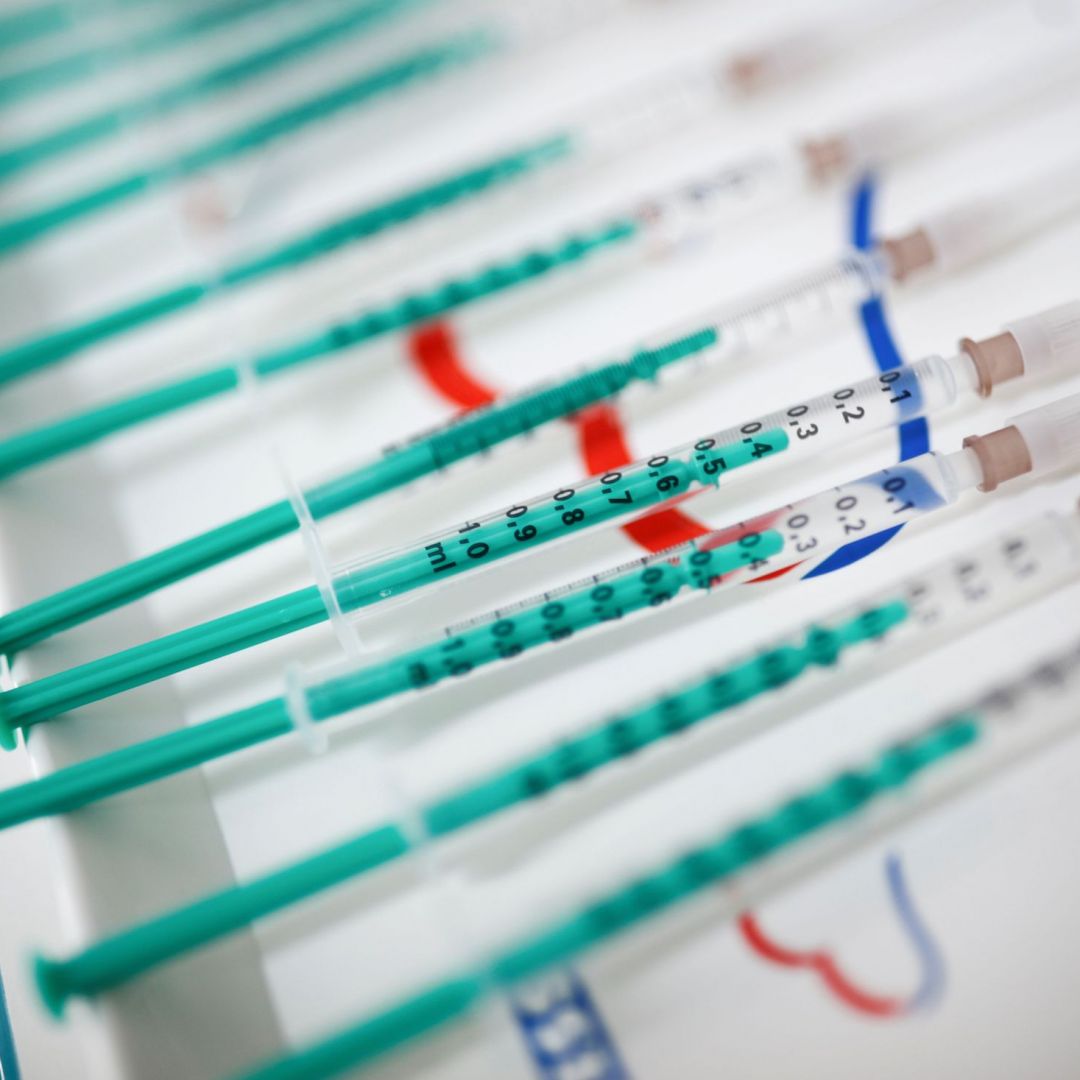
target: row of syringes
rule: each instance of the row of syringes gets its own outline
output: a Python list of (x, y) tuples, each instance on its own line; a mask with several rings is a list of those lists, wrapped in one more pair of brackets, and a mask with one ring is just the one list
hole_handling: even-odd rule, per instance
[[(328, 22), (300, 23), (300, 35), (288, 19), (275, 18), (284, 0), (237, 0), (186, 13), (139, 12), (136, 26), (132, 26), (134, 0), (125, 0), (118, 10), (114, 4), (82, 2), (76, 7), (57, 1), (0, 17), (0, 109), (54, 93), (77, 82), (84, 93), (97, 81), (136, 61), (163, 54), (205, 38), (215, 40), (225, 29), (231, 32), (258, 19), (261, 26), (285, 22), (283, 33), (270, 38), (270, 45), (231, 56), (231, 67), (198, 67), (168, 87), (168, 97), (187, 104), (236, 87), (250, 78), (317, 54)], [(822, 63), (882, 30), (896, 31), (905, 13), (887, 8), (840, 20), (834, 12), (808, 26), (773, 43), (745, 50), (731, 65), (745, 87), (751, 88), (762, 80)], [(510, 15), (527, 26), (543, 18), (543, 24), (589, 21), (619, 5), (619, 0), (588, 4), (547, 4), (548, 12), (528, 9)], [(409, 9), (410, 0), (367, 0), (359, 9), (347, 8), (337, 32), (343, 39), (357, 32), (349, 16), (371, 9), (371, 22)], [(155, 116), (178, 106), (175, 100), (168, 100), (163, 110), (149, 93), (145, 98), (124, 101), (132, 122)], [(53, 49), (43, 56), (40, 44), (29, 57), (19, 55), (19, 46), (52, 38)], [(111, 127), (97, 138), (109, 137)], [(470, 8), (457, 0), (456, 8)]]
[[(228, 59), (121, 101), (110, 101), (94, 111), (82, 111), (75, 117), (17, 141), (0, 144), (0, 180), (6, 180), (89, 147), (106, 143), (130, 131), (135, 125), (160, 118), (237, 89), (353, 39), (360, 39), (404, 15), (433, 5), (434, 0), (355, 0), (347, 5), (300, 27), (287, 27), (281, 35)], [(10, 91), (11, 77), (0, 76), (0, 106)]]
[[(704, 538), (631, 568), (617, 568), (592, 590), (575, 616), (600, 621), (667, 600), (686, 589), (713, 589), (746, 576), (824, 557), (853, 538), (871, 535), (953, 503), (966, 490), (980, 485), (987, 491), (1016, 476), (1050, 471), (1069, 463), (1077, 450), (1067, 439), (1077, 406), (1076, 397), (1027, 413), (1008, 426), (951, 455), (929, 453)], [(341, 569), (333, 576), (333, 606), (350, 613), (584, 530), (597, 521), (608, 523), (645, 502), (646, 507), (680, 495), (696, 472), (703, 482), (729, 471), (728, 464), (744, 467), (802, 440), (779, 427), (754, 431), (722, 446), (701, 439), (687, 449), (688, 462), (659, 453), (624, 474), (591, 479), (420, 541), (401, 550)], [(0, 717), (9, 741), (15, 728), (25, 728), (76, 707), (330, 617), (321, 589), (313, 587), (22, 686), (0, 694)], [(1055, 346), (1076, 347), (1074, 306), (1052, 312), (1005, 341), (1031, 340), (1031, 348), (1052, 357)], [(895, 398), (892, 384), (878, 380), (872, 392)], [(833, 400), (826, 406), (844, 414), (849, 399)], [(798, 432), (803, 416), (788, 418)]]
[[(487, 57), (505, 54), (582, 22), (580, 6), (561, 2), (548, 11), (549, 5), (495, 8), (473, 26), (436, 38), (377, 67), (360, 71), (300, 101), (276, 109), (175, 152), (54, 201), (30, 208), (21, 214), (0, 220), (0, 255), (22, 249), (76, 223), (142, 197), (158, 187), (236, 161), (351, 110), (364, 107), (390, 94)], [(838, 48), (855, 37), (895, 26), (911, 16), (885, 8), (794, 39), (785, 39), (753, 58), (737, 57), (719, 69), (711, 64), (669, 85), (660, 110), (654, 94), (646, 114), (638, 102), (638, 124), (626, 123), (627, 116), (598, 111), (595, 122), (559, 135), (560, 158), (582, 159), (598, 151), (604, 154), (632, 137), (645, 119), (654, 129), (657, 121), (676, 123), (709, 107), (719, 94), (729, 101), (733, 94), (778, 80), (804, 75), (837, 56)], [(918, 7), (933, 9), (937, 4), (932, 0)], [(601, 13), (607, 5), (596, 4)]]
[[(728, 104), (741, 100), (747, 66), (754, 70), (754, 91), (815, 69), (835, 51), (831, 34), (802, 34), (798, 43), (787, 38), (754, 52), (751, 65), (745, 57), (716, 57), (595, 104), (590, 111), (557, 121), (510, 146), (495, 147), (489, 157), (465, 163), (370, 205), (355, 207), (345, 214), (228, 263), (206, 279), (177, 281), (156, 292), (0, 349), (0, 382), (15, 379), (148, 324), (382, 236), (391, 231), (530, 179), (546, 177), (558, 163), (586, 167), (623, 158), (709, 115), (719, 99)], [(968, 87), (965, 92), (867, 116), (807, 142), (802, 149), (765, 152), (687, 185), (684, 191), (709, 193), (709, 206), (745, 202), (744, 191), (779, 190), (873, 166), (997, 115), (1003, 106), (1035, 100), (1075, 77), (1067, 56), (1047, 56), (1047, 66), (1035, 77), (1027, 69)], [(657, 235), (684, 229), (683, 215), (700, 218), (700, 207), (663, 191), (643, 207), (618, 208), (603, 225), (588, 224), (575, 231), (584, 236), (618, 234), (627, 242), (636, 233), (645, 251), (654, 248)], [(237, 388), (235, 376), (221, 371), (186, 384), (173, 406)], [(257, 374), (265, 376), (298, 363), (319, 341), (316, 335), (254, 365)], [(437, 284), (418, 291), (420, 306), (426, 310), (441, 291)], [(360, 315), (344, 336), (359, 344)], [(531, 252), (502, 259), (506, 269), (522, 262)], [(557, 241), (545, 240), (539, 246), (547, 251), (558, 247)], [(483, 267), (459, 275), (466, 279), (480, 276)]]
[[(210, 367), (118, 397), (0, 441), (0, 479), (96, 443), (116, 433), (241, 390), (249, 376), (259, 380), (278, 377), (335, 356), (355, 357), (355, 350), (561, 275), (592, 267), (600, 256), (616, 252), (622, 258), (610, 262), (623, 269), (630, 258), (670, 258), (693, 249), (685, 241), (714, 234), (720, 222), (793, 188), (887, 162), (926, 143), (958, 119), (992, 116), (997, 99), (982, 87), (967, 88), (981, 104), (980, 111), (958, 108), (956, 96), (896, 113), (885, 112), (852, 125), (847, 131), (802, 144), (793, 154), (762, 153), (733, 164), (715, 168), (647, 196), (603, 219), (406, 293), (392, 301), (369, 307), (245, 359)], [(1027, 228), (1070, 212), (1079, 198), (1072, 167), (1061, 167), (1040, 180), (1022, 201), (1030, 208)], [(45, 341), (22, 343), (0, 359), (12, 377), (61, 361), (65, 352), (44, 347), (57, 338), (51, 333)], [(1034, 91), (1046, 89), (1046, 72), (1035, 83), (1028, 79), (1027, 94), (1013, 84), (1010, 101), (1038, 99)], [(127, 319), (95, 318), (89, 326), (111, 330), (133, 325)], [(80, 339), (77, 327), (60, 334)], [(973, 255), (958, 251), (953, 261)]]
[[(1070, 165), (995, 197), (946, 209), (868, 254), (853, 251), (741, 302), (728, 303), (672, 328), (623, 361), (600, 363), (472, 413), (439, 431), (420, 434), (368, 464), (345, 471), (303, 492), (304, 509), (284, 499), (0, 617), (0, 651), (11, 655), (48, 636), (109, 611), (296, 530), (304, 513), (316, 521), (353, 507), (619, 395), (631, 387), (650, 384), (698, 361), (744, 358), (776, 341), (831, 319), (876, 295), (888, 279), (904, 279), (929, 268), (949, 270), (998, 253), (1001, 248), (1052, 224), (1078, 201), (1077, 169)], [(819, 419), (791, 429), (788, 416), (759, 419), (763, 429), (778, 423), (788, 437), (784, 450), (789, 457), (943, 408), (973, 389), (967, 368), (952, 377), (928, 360), (917, 370), (888, 373), (884, 381), (921, 379), (917, 392), (882, 397), (873, 378), (788, 407), (800, 416), (812, 410)], [(983, 360), (976, 388), (986, 396), (995, 381), (1028, 373), (1022, 362), (992, 374)], [(828, 408), (833, 394), (866, 398), (873, 404), (850, 418)], [(610, 504), (607, 510), (635, 512), (643, 507), (639, 502)], [(18, 438), (0, 446), (0, 474), (8, 447), (18, 456)], [(45, 443), (58, 431), (55, 427), (39, 433)], [(821, 424), (822, 411), (838, 424)], [(652, 493), (659, 499), (674, 482)], [(60, 440), (67, 439), (66, 425), (61, 425)]]
[(0, 109), (23, 105), (35, 99), (51, 97), (74, 86), (84, 94), (138, 61), (146, 61), (206, 40), (216, 45), (222, 33), (247, 30), (256, 17), (261, 25), (277, 20), (275, 10), (286, 7), (285, 0), (237, 0), (185, 12), (172, 11), (168, 3), (135, 12), (135, 0), (122, 3), (54, 0), (0, 15)]
[[(854, 676), (869, 680), (885, 658), (895, 666), (1075, 581), (1080, 570), (1080, 517), (1075, 513), (1037, 516), (974, 548), (877, 590), (860, 600), (662, 694), (564, 737), (557, 745), (535, 751), (429, 799), (417, 811), (423, 836), (433, 841), (567, 787), (641, 751), (720, 721), (709, 749), (728, 748), (800, 713), (795, 688), (811, 671), (819, 672), (816, 694)], [(414, 841), (400, 823), (389, 822), (258, 877), (200, 899), (100, 941), (65, 961), (39, 961), (39, 982), (51, 1008), (59, 1012), (67, 998), (103, 993), (158, 965), (245, 928), (252, 923), (393, 862), (411, 850)], [(514, 628), (553, 603), (570, 603), (567, 595), (502, 612), (466, 628), (449, 630), (442, 639), (375, 664), (318, 676), (299, 692), (271, 703), (284, 720), (281, 733), (451, 678), (464, 678), (481, 666), (520, 655), (525, 632)], [(167, 775), (162, 763), (178, 748), (174, 736), (166, 736), (0, 794), (0, 825), (7, 827), (42, 815), (68, 811), (131, 786)], [(188, 738), (188, 753), (175, 756), (190, 767), (195, 738)], [(250, 724), (252, 709), (235, 720)], [(132, 769), (141, 757), (141, 778)]]
[(485, 944), (480, 968), (450, 971), (445, 978), (311, 1044), (290, 1051), (243, 1074), (243, 1080), (318, 1080), (366, 1066), (397, 1048), (468, 1015), (494, 988), (523, 981), (555, 965), (566, 963), (659, 916), (716, 885), (735, 882), (755, 872), (794, 876), (823, 866), (890, 826), (895, 826), (936, 805), (1019, 755), (1075, 731), (1080, 671), (1080, 644), (1075, 642), (1023, 676), (884, 747), (878, 754), (802, 789), (781, 804), (775, 804), (656, 863), (511, 940)]
[[(329, 596), (316, 584), (223, 617), (0, 693), (0, 739), (11, 744), (14, 732), (89, 703), (346, 613), (356, 612), (475, 571), (498, 561), (627, 517), (694, 490), (715, 486), (725, 477), (808, 444), (828, 433), (852, 430), (873, 416), (891, 423), (911, 415), (920, 400), (956, 396), (948, 387), (962, 377), (973, 390), (1003, 371), (1046, 370), (1056, 356), (1074, 358), (1079, 347), (1075, 302), (1017, 323), (1015, 329), (963, 352), (953, 364), (926, 362), (901, 383), (886, 373), (741, 425), (735, 431), (715, 433), (600, 477), (591, 477), (360, 562), (347, 564), (330, 572)], [(1079, 448), (1067, 440), (1080, 400), (1077, 396), (1027, 413), (1006, 428), (974, 441), (974, 446), (946, 455), (931, 452), (723, 530), (645, 562), (641, 570), (617, 569), (587, 606), (598, 619), (666, 601), (685, 589), (712, 589), (753, 573), (765, 573), (824, 557), (853, 538), (865, 538), (953, 503), (968, 489), (994, 490), (1001, 482), (1032, 472), (1041, 474), (1072, 463)], [(4, 617), (8, 628), (18, 628), (20, 612)]]
[[(513, 7), (490, 11), (487, 18), (430, 39), (373, 66), (347, 72), (345, 77), (300, 99), (258, 114), (224, 131), (214, 132), (178, 151), (170, 149), (162, 156), (0, 221), (0, 254), (19, 250), (85, 219), (126, 204), (166, 185), (225, 165), (300, 134), (317, 125), (376, 102), (486, 58), (521, 48), (576, 22), (571, 5), (555, 5), (555, 18), (529, 17), (529, 8)], [(136, 98), (7, 150), (8, 171), (125, 129), (148, 113), (167, 112), (219, 85), (241, 80), (288, 60), (290, 52), (312, 52), (340, 41), (342, 35), (365, 26), (363, 7), (359, 18), (342, 17), (339, 11), (331, 23), (285, 39), (275, 47), (202, 74), (203, 78), (163, 88), (158, 97)]]
[[(668, 602), (827, 556), (851, 538), (868, 536), (955, 502), (964, 491), (1076, 464), (1080, 398), (1030, 411), (951, 455), (927, 454), (648, 559), (640, 560), (448, 631), (442, 638), (368, 667), (339, 672), (264, 704), (67, 769), (0, 795), (0, 826), (68, 810), (294, 730), (304, 731), (350, 710), (552, 644)], [(1061, 373), (1080, 356), (1080, 305), (1069, 304), (1011, 324), (1003, 334), (809, 398), (590, 480), (586, 479), (334, 573), (330, 606), (347, 613), (720, 484), (936, 410), (1019, 377)], [(426, 836), (435, 839), (535, 798), (715, 717), (763, 700), (809, 671), (858, 661), (872, 641), (921, 648), (946, 625), (952, 632), (1073, 577), (1080, 547), (1075, 517), (1043, 519), (949, 565), (943, 564), (797, 635), (439, 797), (420, 810)], [(590, 947), (708, 885), (780, 856), (885, 795), (967, 753), (1016, 711), (1014, 698), (997, 697), (912, 736), (860, 770), (845, 774), (614, 891), (529, 937), (493, 947), (483, 970), (462, 972), (321, 1045), (292, 1055), (251, 1075), (319, 1077), (352, 1067), (467, 1012), (493, 984), (515, 982)], [(336, 847), (108, 938), (68, 960), (39, 962), (43, 996), (57, 1012), (69, 996), (99, 994), (146, 970), (405, 854), (414, 839), (395, 822)], [(11, 691), (0, 697), (0, 727), (6, 737), (70, 708), (327, 617), (327, 597), (318, 590), (307, 590)], [(623, 388), (593, 370), (563, 384), (561, 400), (548, 387), (396, 448), (369, 466), (303, 493), (309, 512), (318, 519), (586, 405), (590, 390), (604, 399)], [(299, 526), (296, 508), (286, 501), (233, 524), (0, 619), (0, 647), (11, 652)], [(429, 318), (621, 243), (681, 230), (701, 210), (684, 199), (688, 187), (591, 233), (581, 252), (573, 241), (503, 273), (453, 283), (352, 322), (354, 339), (341, 325), (280, 350), (263, 375)], [(853, 255), (774, 294), (781, 305), (812, 289), (843, 289), (847, 300), (872, 297), (885, 277), (900, 279), (928, 263), (956, 264), (1072, 209), (1061, 172), (1040, 189), (1054, 198), (1027, 197), (1021, 217), (983, 206), (967, 218), (985, 226), (980, 234), (933, 221), (868, 257)], [(747, 348), (763, 306), (756, 302), (680, 331), (625, 363), (627, 381), (648, 380), (685, 358)], [(168, 386), (60, 423), (37, 447), (38, 461), (199, 399), (192, 380), (184, 389)], [(738, 712), (728, 742), (762, 728), (756, 713)], [(54, 339), (53, 361), (90, 340), (81, 333)], [(203, 382), (204, 397), (228, 388), (235, 364)], [(817, 144), (799, 164), (830, 162), (834, 147)], [(1062, 681), (1075, 679), (1076, 650), (1061, 659)], [(972, 577), (991, 562), (1000, 573), (975, 587)], [(1016, 689), (1040, 693), (1060, 690), (1028, 679)], [(104, 320), (102, 338), (137, 321)], [(35, 463), (13, 450), (15, 468)]]

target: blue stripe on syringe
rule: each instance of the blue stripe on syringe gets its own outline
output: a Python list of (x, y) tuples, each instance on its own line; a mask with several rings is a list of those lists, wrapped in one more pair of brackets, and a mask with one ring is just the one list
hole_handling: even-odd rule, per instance
[[(882, 297), (875, 296), (862, 303), (859, 310), (860, 321), (868, 344), (879, 370), (885, 372), (903, 365), (904, 361), (890, 328)], [(874, 247), (873, 218), (877, 188), (876, 178), (869, 172), (857, 184), (851, 195), (851, 243), (859, 250), (870, 250)], [(903, 526), (898, 526), (850, 543), (839, 549), (804, 575), (806, 579), (817, 577), (852, 564), (880, 549), (898, 533)], [(925, 417), (906, 420), (899, 428), (899, 457), (902, 462), (930, 450), (929, 428)]]
[[(889, 326), (882, 296), (876, 296), (862, 303), (860, 310), (860, 317), (869, 346), (879, 369), (884, 372), (904, 365), (904, 360)], [(851, 243), (860, 251), (872, 251), (877, 242), (873, 234), (873, 219), (877, 189), (876, 176), (868, 172), (860, 181), (852, 194), (852, 214)], [(928, 423), (924, 417), (905, 422), (900, 428), (900, 460), (906, 460), (930, 450)]]

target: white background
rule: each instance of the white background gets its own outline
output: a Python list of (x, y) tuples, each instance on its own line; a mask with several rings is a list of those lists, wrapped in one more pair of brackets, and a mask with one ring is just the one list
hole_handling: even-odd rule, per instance
[[(710, 754), (707, 733), (444, 845), (435, 858), (339, 891), (141, 981), (94, 1009), (75, 1007), (63, 1028), (43, 1019), (25, 974), (31, 949), (62, 953), (168, 905), (338, 841), (394, 808), (393, 789), (425, 793), (660, 689), (1042, 509), (1075, 506), (1080, 481), (1062, 476), (987, 499), (976, 495), (843, 574), (713, 597), (374, 711), (374, 739), (356, 716), (332, 725), (331, 753), (314, 759), (292, 738), (56, 822), (0, 835), (0, 958), (27, 1077), (212, 1077), (242, 1067), (287, 1041), (311, 1039), (432, 976), (511, 920), (534, 921), (684, 841), (710, 832), (982, 690), (1080, 633), (1075, 587), (901, 668), (875, 658), (875, 678), (839, 679), (828, 705), (808, 689), (791, 691), (790, 722), (728, 754)], [(885, 897), (883, 852), (901, 852), (918, 905), (948, 959), (948, 991), (936, 1013), (880, 1022), (845, 1011), (812, 975), (762, 964), (732, 928), (720, 893), (580, 966), (634, 1077), (1071, 1076), (1080, 1046), (1071, 1014), (1080, 966), (1072, 831), (1079, 749), (1071, 741), (770, 900), (758, 913), (770, 932), (793, 948), (829, 947), (857, 983), (897, 997), (911, 993), (919, 974)], [(709, 120), (585, 175), (552, 181), (324, 262), (91, 352), (58, 370), (3, 389), (2, 431), (245, 351), (561, 231), (675, 179), (837, 126), (879, 105), (914, 101), (1041, 65), (1077, 40), (1067, 4), (954, 4), (847, 43), (826, 71), (757, 101), (724, 101)], [(248, 164), (112, 214), (0, 266), (6, 339), (250, 248), (277, 234), (546, 129), (562, 114), (651, 73), (826, 19), (815, 6), (642, 1), (561, 42), (328, 125)], [(450, 415), (391, 343), (355, 351), (266, 387), (258, 402), (236, 395), (8, 482), (1, 493), (0, 602), (7, 609), (283, 496), (283, 470), (302, 484)], [(710, 243), (663, 263), (553, 282), (515, 303), (499, 301), (456, 320), (472, 371), (507, 391), (623, 353), (675, 320), (835, 257), (848, 236), (848, 191), (834, 189), (799, 193), (726, 225)], [(286, 664), (320, 665), (341, 655), (332, 631), (324, 625), (60, 719), (0, 765), (3, 783), (279, 693)], [(854, 316), (840, 316), (831, 331), (632, 396), (621, 405), (635, 452), (653, 451), (874, 370)], [(1076, 296), (1080, 222), (1073, 218), (972, 269), (899, 287), (888, 302), (900, 348), (910, 360), (998, 330), (1005, 320)], [(895, 162), (879, 182), (878, 229), (905, 230), (927, 213), (1025, 178), (1078, 150), (1075, 86)], [(582, 471), (570, 429), (565, 426), (343, 515), (324, 530), (333, 558), (366, 554), (575, 479)], [(32, 650), (14, 672), (24, 681), (311, 583), (300, 539), (292, 537)], [(440, 13), (409, 21), (206, 115), (180, 117), (6, 190), (10, 212), (289, 95), (469, 18), (450, 0)], [(616, 532), (531, 556), (359, 624), (372, 647), (393, 647), (500, 602), (633, 557), (638, 549)], [(500, 1007), (375, 1071), (375, 1075), (457, 1079), (530, 1075), (519, 1038)], [(890, 462), (892, 439), (690, 509), (719, 525)], [(1012, 390), (932, 421), (932, 445), (944, 449), (1070, 387), (1066, 382)], [(223, 232), (200, 225), (195, 208), (209, 199), (239, 209)], [(160, 64), (130, 73), (131, 86), (165, 77)], [(10, 136), (48, 118), (34, 111), (11, 122)], [(52, 106), (79, 111), (78, 94)], [(435, 866), (436, 887), (415, 883)]]

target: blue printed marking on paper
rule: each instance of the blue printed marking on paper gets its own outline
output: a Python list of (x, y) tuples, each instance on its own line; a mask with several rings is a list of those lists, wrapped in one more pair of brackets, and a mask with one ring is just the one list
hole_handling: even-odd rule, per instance
[(905, 877), (900, 859), (896, 854), (889, 854), (886, 859), (886, 875), (891, 897), (901, 923), (918, 955), (922, 972), (919, 985), (907, 1004), (907, 1012), (933, 1009), (939, 1002), (944, 993), (946, 979), (944, 954), (917, 910)]
[(630, 1080), (630, 1076), (601, 1015), (583, 980), (570, 968), (555, 973), (512, 995), (511, 1006), (538, 1074), (544, 1080)]

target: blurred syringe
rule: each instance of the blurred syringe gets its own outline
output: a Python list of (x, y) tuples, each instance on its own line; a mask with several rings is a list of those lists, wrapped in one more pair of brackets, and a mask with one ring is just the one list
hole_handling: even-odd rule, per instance
[[(318, 1080), (347, 1072), (468, 1014), (493, 989), (527, 979), (554, 965), (567, 962), (719, 883), (734, 881), (760, 868), (750, 880), (759, 899), (776, 887), (820, 869), (888, 829), (967, 789), (974, 781), (1075, 730), (1080, 686), (1080, 643), (1055, 653), (1032, 671), (966, 703), (930, 725), (916, 729), (860, 765), (849, 767), (716, 835), (683, 845), (668, 858), (600, 890), (593, 881), (584, 887), (593, 894), (587, 902), (568, 896), (560, 914), (533, 913), (526, 933), (479, 943), (478, 968), (449, 972), (445, 978), (312, 1045), (291, 1051), (245, 1075), (246, 1080)], [(535, 772), (510, 778), (509, 785), (527, 799), (574, 778), (578, 762), (568, 755), (545, 762)], [(64, 967), (41, 963), (39, 984), (49, 1007), (58, 1012), (65, 997)], [(690, 835), (702, 836), (704, 822), (694, 822)], [(595, 753), (602, 755), (607, 747), (600, 742)]]
[[(127, 23), (135, 3), (128, 0), (118, 5), (109, 0), (79, 3), (59, 2), (37, 3), (0, 17), (0, 56), (5, 64), (0, 76), (0, 107), (10, 106), (120, 67), (138, 58), (149, 58), (241, 24), (255, 17), (265, 18), (276, 9), (287, 5), (285, 0), (219, 0), (189, 11), (170, 11), (171, 4), (162, 3), (166, 14), (133, 28)], [(24, 45), (35, 44), (33, 54), (39, 54), (47, 38), (51, 55), (18, 58), (18, 53)]]
[(494, 49), (494, 40), (484, 31), (467, 31), (433, 42), (355, 75), (330, 89), (201, 142), (172, 156), (165, 156), (127, 172), (0, 220), (0, 257), (11, 254), (76, 223), (140, 198), (167, 185), (245, 156), (349, 110), (368, 106), (377, 100), (442, 75), (455, 68), (472, 63)]
[[(931, 145), (945, 132), (1000, 112), (1002, 80), (995, 80), (996, 95), (987, 87), (975, 87), (904, 110), (889, 110), (863, 119), (831, 135), (706, 171), (614, 210), (602, 222), (591, 221), (562, 237), (546, 239), (491, 263), (466, 270), (330, 324), (244, 360), (194, 371), (0, 440), (0, 479), (149, 421), (237, 391), (256, 380), (273, 378), (333, 357), (357, 358), (354, 350), (510, 293), (519, 293), (536, 282), (597, 266), (597, 256), (615, 251), (621, 258), (608, 261), (623, 270), (631, 263), (677, 258), (737, 215), (825, 179), (833, 179), (890, 162), (911, 151)], [(1057, 170), (1036, 189), (1010, 196), (1036, 208), (1028, 228), (1080, 205), (1080, 164)], [(1026, 81), (1026, 90), (1010, 80), (1008, 100), (1014, 105), (1045, 100), (1046, 89), (1077, 80), (1076, 69), (1071, 65)]]
[[(416, 810), (423, 836), (435, 840), (543, 796), (710, 721), (724, 719), (707, 748), (714, 753), (789, 719), (800, 711), (789, 694), (770, 711), (751, 708), (818, 671), (818, 695), (851, 689), (853, 676), (871, 679), (885, 661), (909, 660), (1075, 580), (1080, 569), (1080, 515), (1035, 517), (980, 545), (891, 584), (776, 641), (756, 644), (740, 657), (628, 709), (564, 734), (558, 741), (434, 796)], [(408, 831), (391, 821), (277, 869), (114, 934), (62, 961), (41, 961), (37, 970), (51, 1007), (58, 1010), (69, 997), (99, 995), (148, 970), (401, 857), (414, 847)], [(511, 616), (499, 613), (464, 630), (450, 628), (439, 641), (366, 666), (316, 675), (278, 702), (297, 730), (387, 698), (456, 678), (545, 643), (544, 636), (519, 640), (520, 650), (503, 646), (496, 628)], [(163, 775), (170, 756), (184, 768), (193, 765), (198, 727), (108, 755), (0, 794), (0, 827), (74, 808)]]
[[(466, 1015), (497, 987), (514, 984), (596, 948), (710, 888), (758, 870), (773, 875), (776, 885), (823, 868), (868, 840), (963, 791), (989, 773), (1013, 763), (1022, 755), (1075, 731), (1080, 683), (1080, 645), (1074, 644), (1028, 673), (883, 749), (878, 755), (852, 766), (770, 808), (623, 881), (510, 941), (485, 943), (482, 967), (449, 973), (446, 978), (320, 1041), (293, 1051), (244, 1074), (244, 1080), (319, 1080), (368, 1064), (392, 1050)], [(760, 880), (755, 891), (759, 899), (769, 891)]]
[[(356, 0), (309, 25), (292, 29), (248, 52), (231, 56), (227, 61), (201, 70), (143, 94), (90, 111), (17, 142), (0, 143), (0, 182), (84, 148), (104, 143), (151, 119), (158, 119), (193, 104), (210, 101), (218, 94), (236, 90), (252, 80), (264, 78), (347, 41), (369, 33), (390, 20), (434, 3), (436, 0)], [(0, 105), (4, 99), (4, 79), (0, 76)]]
[[(168, 184), (232, 162), (374, 101), (483, 59), (515, 53), (557, 39), (587, 20), (589, 13), (600, 14), (619, 0), (597, 0), (582, 6), (561, 3), (536, 7), (505, 5), (492, 9), (471, 25), (438, 35), (375, 66), (350, 72), (348, 76), (299, 101), (272, 110), (175, 153), (0, 222), (0, 256), (22, 248), (86, 218), (121, 205)], [(117, 119), (107, 114), (97, 120), (109, 126)], [(122, 111), (118, 121), (126, 124), (129, 117)], [(131, 107), (138, 113), (142, 103), (134, 102)], [(180, 87), (182, 98), (191, 89)], [(321, 36), (329, 43), (333, 34)]]
[[(710, 57), (600, 101), (494, 151), (484, 160), (462, 163), (404, 191), (230, 263), (206, 279), (185, 281), (87, 318), (10, 345), (0, 351), (0, 384), (209, 299), (314, 261), (419, 218), (530, 178), (565, 178), (569, 170), (580, 170), (633, 153), (712, 114), (719, 105), (737, 106), (748, 96), (810, 76), (843, 57), (851, 34), (863, 29), (923, 25), (910, 13), (899, 15), (890, 5), (874, 6), (853, 21), (808, 27), (803, 32), (739, 52)], [(62, 204), (0, 225), (0, 249), (20, 246), (75, 218), (138, 195), (151, 185), (150, 173), (120, 182), (65, 209)], [(294, 123), (274, 119), (190, 152), (189, 166), (179, 159), (161, 165), (171, 179), (241, 151), (245, 152), (294, 129)], [(445, 45), (447, 62), (479, 57), (478, 48), (493, 38), (488, 34)], [(421, 62), (395, 74), (407, 80), (426, 76), (431, 65)], [(389, 74), (371, 85), (380, 94), (393, 88)], [(820, 162), (836, 158), (828, 149)], [(530, 9), (541, 14), (547, 9), (535, 4)], [(981, 102), (981, 95), (971, 94), (968, 101)]]

